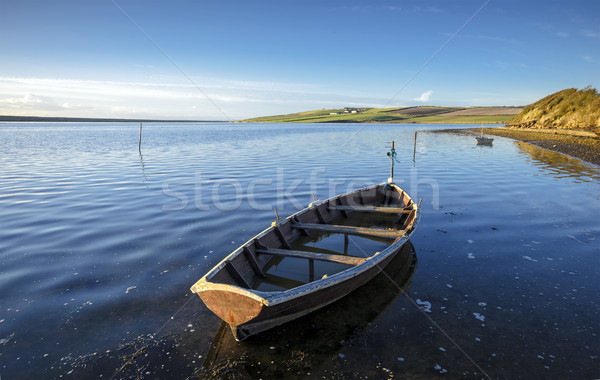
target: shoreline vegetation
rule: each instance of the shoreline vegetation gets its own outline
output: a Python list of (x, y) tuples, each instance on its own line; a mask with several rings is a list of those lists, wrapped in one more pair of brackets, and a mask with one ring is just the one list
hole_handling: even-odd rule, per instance
[[(506, 137), (532, 144), (547, 149), (569, 155), (600, 166), (600, 96), (596, 89), (589, 87), (579, 90), (573, 88), (562, 90), (547, 96), (536, 102), (527, 106), (504, 127), (498, 128), (488, 128), (484, 133)], [(477, 133), (479, 130), (472, 129)]]
[(508, 126), (520, 128), (575, 130), (590, 131), (600, 135), (600, 96), (597, 90), (588, 86), (580, 90), (573, 88), (562, 90), (547, 96), (536, 102), (524, 107), (520, 113), (508, 122)]
[(425, 106), (413, 106), (415, 107), (374, 108), (346, 107), (342, 109), (324, 109), (281, 115), (267, 116), (236, 121), (242, 123), (407, 123), (430, 124), (476, 124), (480, 123), (491, 124), (505, 124), (521, 111), (524, 107), (447, 107)]

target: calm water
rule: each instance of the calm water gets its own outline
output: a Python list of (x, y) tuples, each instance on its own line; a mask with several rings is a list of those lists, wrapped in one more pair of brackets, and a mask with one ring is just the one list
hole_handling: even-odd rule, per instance
[[(144, 124), (141, 155), (138, 151), (138, 124), (0, 123), (0, 375), (3, 379), (71, 376), (75, 378), (185, 378), (189, 376), (320, 378), (428, 378), (438, 376), (476, 378), (600, 378), (600, 273), (600, 175), (598, 167), (496, 136), (493, 147), (478, 147), (467, 134), (432, 132), (445, 126), (381, 125), (326, 125)], [(365, 185), (382, 182), (389, 177), (389, 161), (385, 154), (390, 141), (395, 139), (400, 163), (396, 167), (396, 181), (423, 204), (422, 222), (411, 239), (418, 264), (414, 270), (378, 279), (352, 296), (320, 312), (242, 343), (236, 343), (189, 287), (234, 248), (271, 224), (274, 206), (284, 216), (312, 202), (312, 192), (319, 199)], [(413, 164), (413, 136), (419, 129), (416, 156)]]

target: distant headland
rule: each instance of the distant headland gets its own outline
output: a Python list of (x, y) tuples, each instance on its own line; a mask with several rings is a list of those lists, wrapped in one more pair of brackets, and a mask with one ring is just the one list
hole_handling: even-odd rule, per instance
[(426, 106), (412, 106), (414, 107), (388, 108), (362, 108), (348, 107), (341, 109), (326, 109), (281, 115), (254, 118), (238, 121), (253, 123), (260, 122), (279, 123), (283, 122), (312, 123), (429, 123), (462, 124), (480, 123), (493, 124), (506, 124), (509, 120), (522, 111), (523, 107), (448, 107)]

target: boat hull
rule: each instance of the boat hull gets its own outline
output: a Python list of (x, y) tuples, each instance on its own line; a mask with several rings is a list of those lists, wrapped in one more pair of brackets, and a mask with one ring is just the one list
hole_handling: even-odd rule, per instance
[(487, 145), (489, 146), (493, 145), (493, 138), (481, 137), (476, 137), (477, 145)]
[(347, 278), (339, 282), (329, 286), (319, 286), (318, 282), (314, 282), (315, 291), (309, 291), (305, 295), (281, 301), (275, 305), (270, 306), (266, 305), (262, 307), (258, 315), (254, 318), (245, 323), (237, 325), (230, 323), (231, 329), (236, 340), (243, 340), (250, 336), (280, 325), (301, 317), (330, 304), (347, 295), (368, 282), (374, 277), (381, 272), (384, 267), (394, 258), (401, 245), (398, 249), (391, 253), (383, 260), (379, 263), (359, 273), (355, 276)]

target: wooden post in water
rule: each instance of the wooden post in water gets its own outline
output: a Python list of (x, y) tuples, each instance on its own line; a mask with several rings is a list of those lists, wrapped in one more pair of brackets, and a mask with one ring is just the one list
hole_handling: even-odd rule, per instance
[(417, 135), (417, 131), (415, 131), (414, 139), (414, 143), (413, 158), (413, 162), (415, 161), (416, 149)]
[[(391, 160), (390, 178), (388, 181), (393, 183), (394, 162), (394, 158), (393, 155), (390, 156)], [(392, 141), (392, 145), (391, 152), (393, 153), (395, 150), (394, 145), (394, 141)]]
[(138, 147), (140, 154), (141, 152), (141, 146), (142, 130), (142, 122), (140, 122), (140, 126), (139, 139), (139, 143)]

